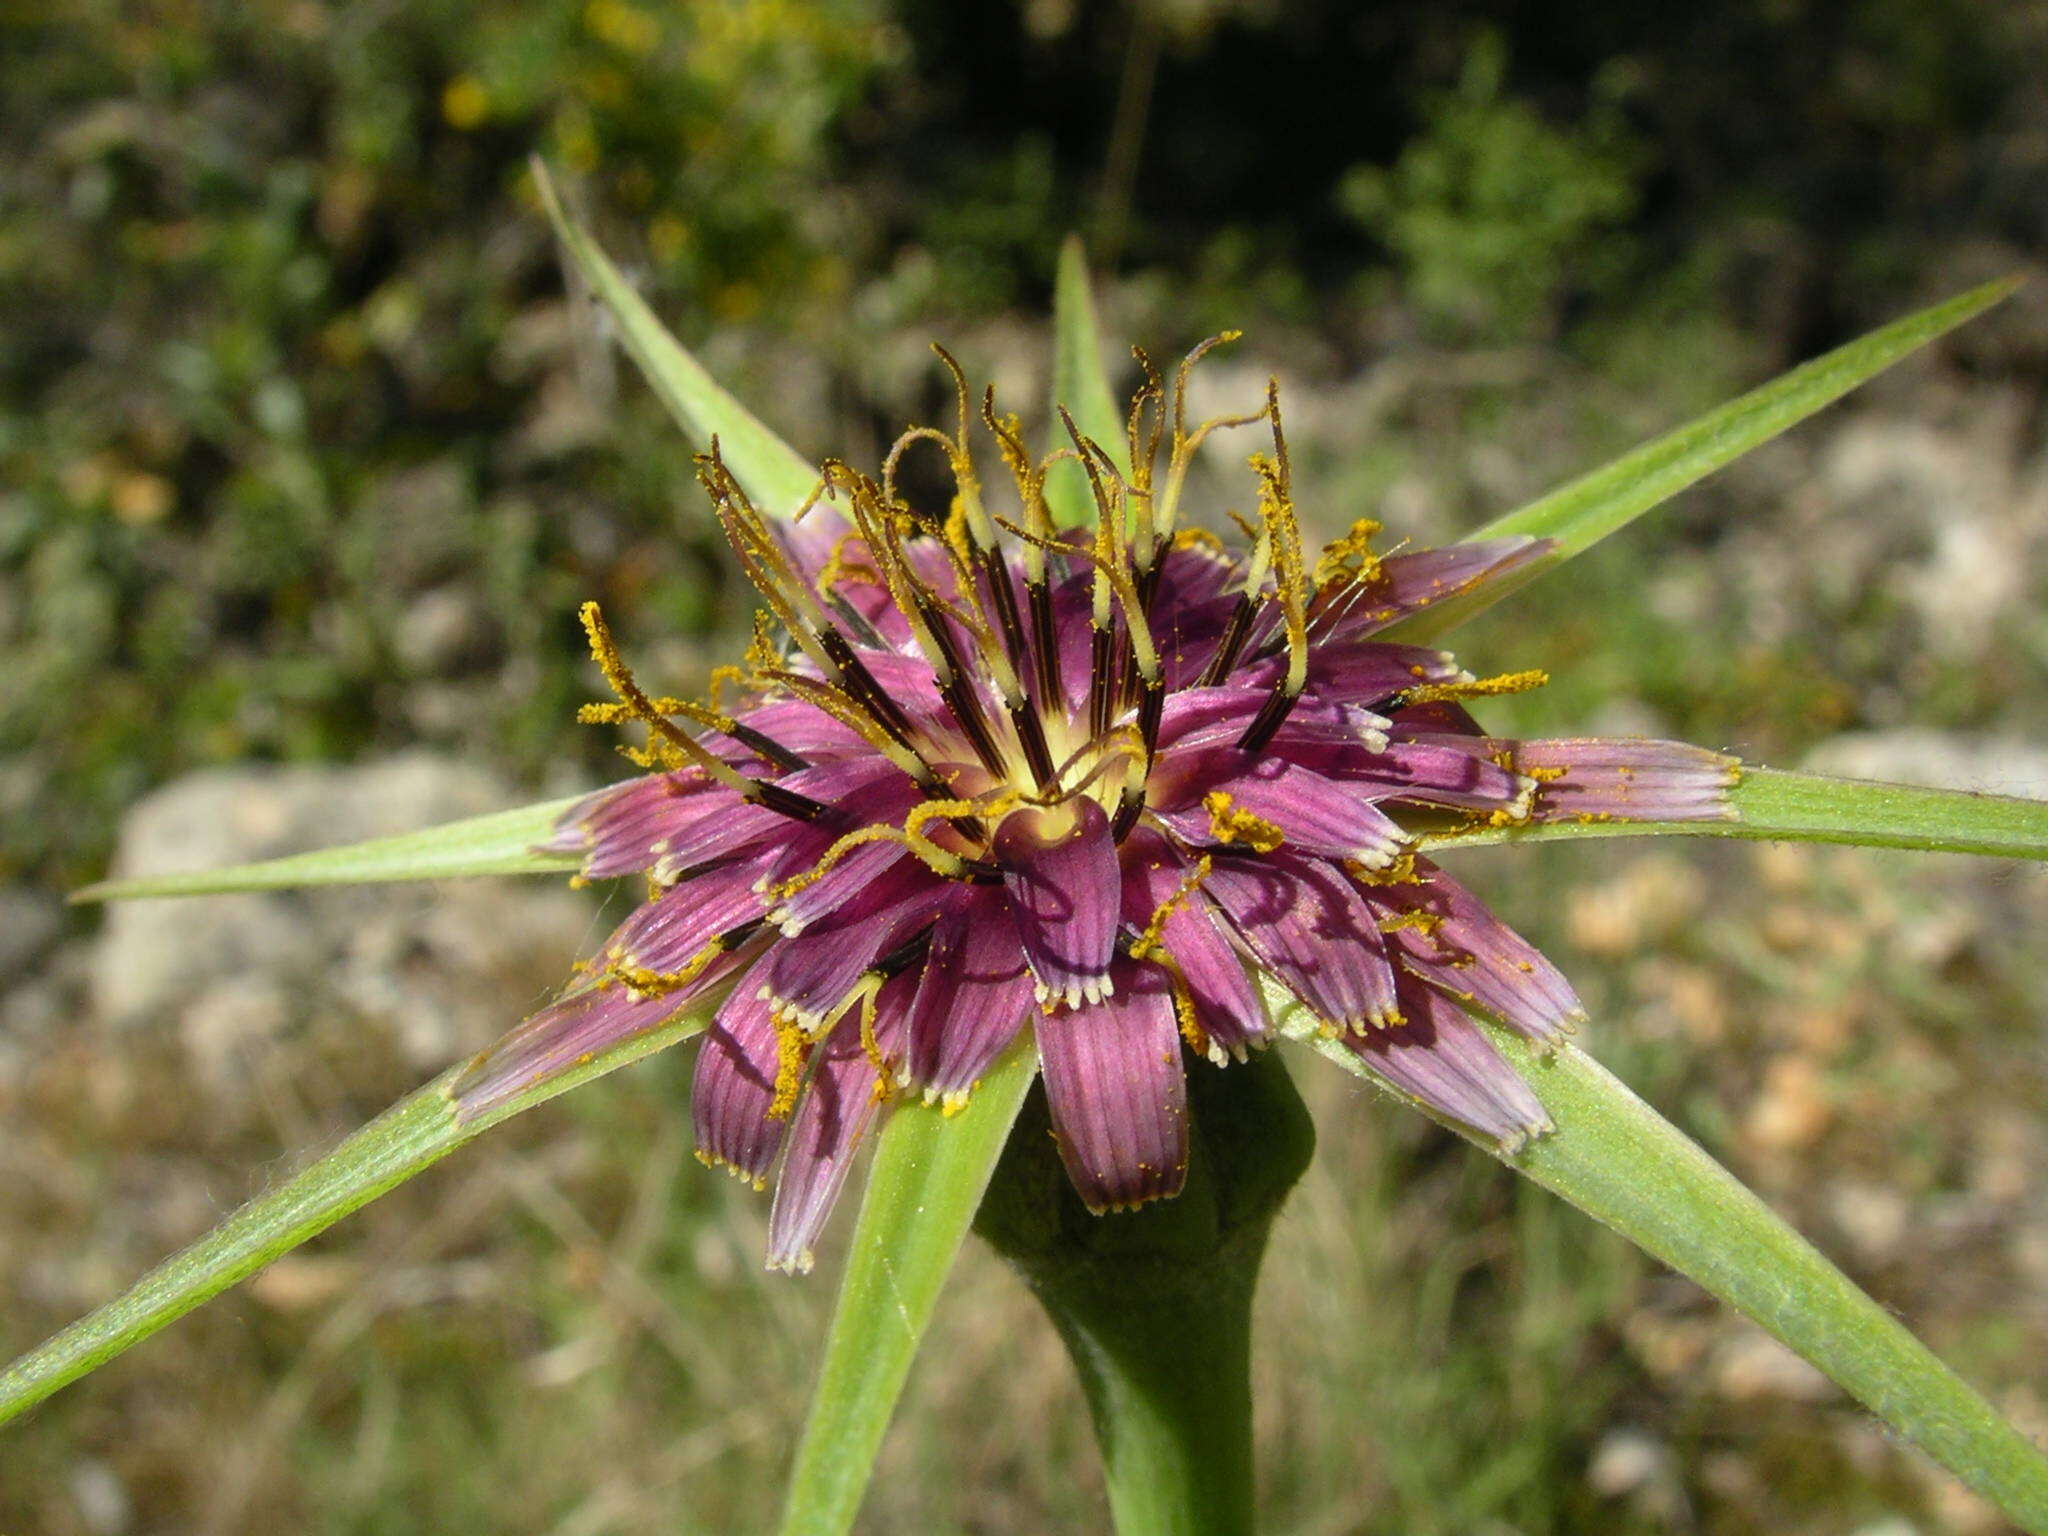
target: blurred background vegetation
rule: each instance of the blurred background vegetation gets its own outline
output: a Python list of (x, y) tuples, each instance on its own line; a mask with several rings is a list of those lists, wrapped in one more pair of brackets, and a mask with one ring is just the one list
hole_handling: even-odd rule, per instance
[[(862, 459), (944, 398), (924, 345), (943, 338), (1020, 408), (1039, 405), (1051, 267), (1066, 230), (1091, 240), (1108, 329), (1165, 358), (1224, 325), (1249, 333), (1205, 378), (1220, 406), (1281, 374), (1312, 518), (1327, 532), (1367, 513), (1420, 542), (1448, 536), (1862, 328), (1988, 276), (2037, 269), (2048, 226), (2048, 10), (1999, 0), (1727, 0), (1691, 7), (1515, 0), (1003, 0), (505, 0), (16, 3), (0, 16), (0, 724), (0, 1284), (10, 1353), (100, 1297), (250, 1189), (251, 1169), (336, 1133), (539, 997), (598, 919), (559, 891), (521, 918), (538, 937), (497, 964), (431, 925), (474, 895), (414, 912), (381, 959), (361, 954), (371, 909), (307, 902), (217, 919), (178, 904), (143, 938), (56, 899), (105, 867), (139, 797), (181, 782), (222, 822), (289, 799), (252, 837), (340, 835), (351, 794), (452, 814), (613, 774), (608, 742), (569, 723), (587, 678), (572, 608), (604, 597), (649, 677), (693, 687), (747, 618), (674, 432), (565, 283), (525, 166), (539, 152), (676, 331), (805, 451)], [(534, 1118), (5, 1434), (0, 1532), (719, 1530), (767, 1523), (830, 1287), (758, 1278), (759, 1207), (681, 1165), (679, 1063), (658, 1064)], [(1324, 1153), (1277, 1242), (1261, 1407), (1273, 1531), (1997, 1531), (1981, 1508), (1688, 1289), (1426, 1127), (1323, 1084)], [(1962, 862), (1687, 849), (1500, 857), (1483, 874), (1585, 985), (1602, 1055), (1741, 1170), (2021, 1418), (2048, 1425), (2048, 1211), (2040, 880)], [(1762, 758), (2043, 793), (2048, 627), (2040, 602), (2048, 294), (2038, 282), (1985, 321), (1476, 628), (1461, 645), (1483, 667), (1545, 665), (1558, 682), (1506, 718), (1550, 727), (1672, 733)], [(873, 1530), (1089, 1529), (1100, 1509), (1079, 1401), (1017, 1287), (975, 1257), (948, 1305), (870, 1506)], [(152, 993), (149, 944), (211, 955), (219, 976)], [(277, 955), (250, 936), (325, 926), (348, 948)], [(225, 1014), (219, 984), (267, 977), (264, 1009)], [(458, 1021), (422, 1037), (403, 1010), (426, 994)], [(460, 779), (350, 779), (395, 759)]]

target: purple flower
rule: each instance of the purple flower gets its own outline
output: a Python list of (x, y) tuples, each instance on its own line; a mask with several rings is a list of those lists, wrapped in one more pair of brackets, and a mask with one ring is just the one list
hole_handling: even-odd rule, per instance
[[(565, 817), (551, 848), (581, 854), (587, 879), (643, 873), (649, 894), (563, 997), (474, 1061), (456, 1087), (469, 1116), (722, 990), (696, 1064), (692, 1108), (700, 1157), (761, 1185), (775, 1174), (769, 1264), (802, 1270), (863, 1135), (903, 1091), (958, 1106), (1022, 1028), (1033, 1029), (1060, 1152), (1077, 1191), (1098, 1212), (1132, 1207), (1180, 1190), (1189, 1147), (1183, 1046), (1221, 1067), (1268, 1042), (1272, 1025), (1246, 963), (1269, 974), (1396, 1090), (1508, 1146), (1548, 1127), (1543, 1107), (1467, 1016), (1474, 1009), (1539, 1042), (1556, 1042), (1584, 1015), (1565, 977), (1417, 849), (1417, 835), (1567, 818), (1727, 818), (1734, 759), (1667, 741), (1505, 740), (1485, 734), (1465, 703), (1541, 684), (1536, 672), (1474, 679), (1448, 653), (1374, 638), (1402, 618), (1515, 573), (1548, 548), (1525, 538), (1378, 555), (1363, 521), (1309, 565), (1301, 545), (1276, 397), (1252, 417), (1183, 428), (1184, 366), (1169, 411), (1156, 376), (1134, 401), (1125, 462), (1088, 440), (1036, 462), (988, 400), (980, 413), (1017, 488), (1015, 520), (986, 506), (971, 457), (965, 385), (957, 433), (911, 432), (874, 479), (829, 462), (807, 515), (782, 525), (761, 517), (713, 451), (700, 465), (724, 530), (769, 610), (742, 667), (721, 670), (733, 704), (648, 697), (625, 668), (594, 604), (584, 610), (594, 654), (618, 698), (584, 718), (645, 726), (644, 775), (586, 798)], [(1264, 421), (1272, 447), (1251, 457), (1259, 504), (1242, 551), (1178, 522), (1178, 497), (1195, 447), (1214, 427)], [(903, 446), (922, 437), (945, 448), (959, 491), (944, 528), (919, 523), (896, 498), (893, 469)], [(1098, 508), (1093, 533), (1054, 533), (1045, 475), (1062, 458), (1085, 466)]]

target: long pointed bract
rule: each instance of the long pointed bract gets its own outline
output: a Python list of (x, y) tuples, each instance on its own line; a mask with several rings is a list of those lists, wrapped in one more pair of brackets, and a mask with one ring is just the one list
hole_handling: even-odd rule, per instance
[(1468, 536), (1470, 542), (1527, 534), (1556, 541), (1555, 552), (1468, 596), (1453, 598), (1393, 626), (1383, 637), (1418, 642), (1439, 636), (1685, 489), (1809, 417), (1900, 360), (2014, 293), (2021, 279), (2012, 277), (1987, 283), (1875, 330), (1787, 373), (1488, 524)]

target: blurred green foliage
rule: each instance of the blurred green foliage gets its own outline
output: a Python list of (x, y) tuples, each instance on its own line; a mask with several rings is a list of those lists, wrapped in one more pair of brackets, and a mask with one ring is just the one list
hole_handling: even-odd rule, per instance
[[(257, 5), (91, 5), (7, 21), (2, 118), (11, 144), (0, 245), (7, 325), (0, 351), (0, 641), (10, 680), (0, 695), (0, 874), (45, 862), (73, 881), (104, 855), (112, 814), (148, 785), (191, 765), (261, 756), (332, 759), (411, 734), (496, 758), (530, 779), (561, 746), (571, 679), (560, 617), (579, 591), (631, 581), (685, 630), (705, 623), (705, 549), (672, 537), (688, 456), (637, 394), (606, 421), (607, 365), (557, 302), (554, 257), (525, 182), (524, 157), (537, 150), (576, 173), (603, 166), (606, 197), (641, 229), (643, 273), (692, 315), (793, 325), (845, 293), (847, 268), (832, 226), (830, 131), (902, 53), (900, 34), (870, 5), (837, 1), (672, 7), (607, 0), (385, 8), (273, 0)], [(399, 696), (436, 679), (445, 690), (409, 722)]]
[(1591, 82), (1592, 104), (1584, 121), (1562, 128), (1548, 123), (1527, 101), (1505, 94), (1506, 44), (1498, 30), (1479, 32), (1454, 88), (1428, 97), (1423, 131), (1390, 167), (1360, 166), (1346, 176), (1337, 190), (1342, 208), (1397, 255), (1396, 271), (1375, 274), (1382, 292), (1399, 292), (1447, 335), (1515, 338), (1553, 330), (1555, 307), (1567, 293), (1606, 292), (1628, 270), (1636, 249), (1625, 228), (1640, 202), (1639, 180), (1651, 156), (1625, 118), (1626, 66), (1608, 65)]

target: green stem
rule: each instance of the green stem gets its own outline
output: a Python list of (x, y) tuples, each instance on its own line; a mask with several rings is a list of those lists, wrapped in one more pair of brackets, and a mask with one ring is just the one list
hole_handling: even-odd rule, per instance
[(1313, 1126), (1276, 1055), (1223, 1071), (1189, 1062), (1192, 1140), (1188, 1183), (1178, 1198), (1131, 1213), (1096, 1218), (1081, 1206), (1057, 1158), (1042, 1090), (1027, 1101), (976, 1221), (976, 1229), (1022, 1271), (1068, 1347), (1086, 1393), (1103, 1461), (1115, 1528), (1125, 1536), (1245, 1536), (1255, 1525), (1250, 1373), (1251, 1306), (1270, 1224), (1313, 1151)]

